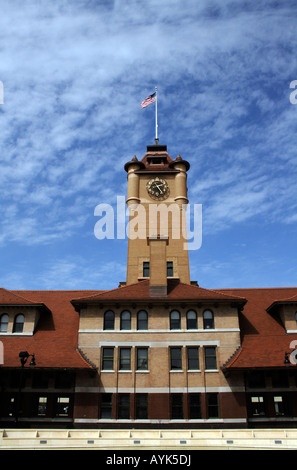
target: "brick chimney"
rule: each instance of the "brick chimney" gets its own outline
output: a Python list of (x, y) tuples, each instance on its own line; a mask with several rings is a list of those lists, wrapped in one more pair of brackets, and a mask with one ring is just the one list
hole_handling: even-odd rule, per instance
[(168, 237), (160, 237), (159, 235), (155, 237), (150, 237), (147, 239), (150, 250), (150, 276), (149, 293), (151, 297), (167, 297), (167, 270), (166, 251), (166, 247), (168, 244)]

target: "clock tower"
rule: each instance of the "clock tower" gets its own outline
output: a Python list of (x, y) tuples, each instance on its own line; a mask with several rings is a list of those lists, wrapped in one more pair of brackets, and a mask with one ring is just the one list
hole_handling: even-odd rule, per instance
[(174, 161), (167, 152), (167, 146), (158, 144), (158, 139), (155, 144), (147, 147), (147, 152), (140, 161), (134, 156), (131, 161), (127, 162), (124, 167), (127, 173), (128, 186), (126, 203), (129, 209), (129, 236), (128, 245), (127, 276), (126, 285), (131, 284), (149, 278), (151, 296), (167, 296), (168, 279), (177, 279), (182, 282), (190, 284), (189, 262), (187, 244), (186, 216), (187, 198), (187, 172), (190, 164), (178, 155)]

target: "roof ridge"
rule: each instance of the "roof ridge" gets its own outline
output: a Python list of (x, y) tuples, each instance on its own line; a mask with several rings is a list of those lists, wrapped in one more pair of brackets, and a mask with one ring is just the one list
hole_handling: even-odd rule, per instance
[(239, 299), (246, 300), (246, 298), (240, 296), (228, 295), (222, 292), (217, 291), (219, 290), (205, 288), (203, 287), (190, 284), (188, 284), (184, 282), (180, 282), (180, 284), (182, 284), (188, 286), (192, 288), (197, 289), (197, 288), (205, 291), (212, 292), (228, 297), (231, 297), (235, 299)]
[(297, 289), (297, 286), (290, 286), (288, 287), (247, 287), (235, 288), (237, 287), (231, 288), (221, 288), (216, 290), (225, 290), (223, 291), (230, 290), (284, 290), (293, 289)]
[[(26, 298), (14, 293), (13, 291), (6, 289), (2, 287), (0, 287), (0, 292), (4, 293), (4, 295), (6, 295), (10, 296), (14, 299), (15, 298), (29, 304), (36, 304), (36, 302), (33, 302), (27, 299)], [(0, 299), (0, 303), (1, 305), (1, 301)]]
[(149, 281), (145, 279), (134, 283), (122, 286), (119, 286), (113, 289), (109, 289), (103, 290), (95, 294), (93, 294), (87, 297), (81, 297), (77, 299), (72, 299), (75, 300), (90, 300), (95, 297), (97, 298), (106, 293), (111, 293), (116, 291), (126, 289), (124, 288), (129, 288), (135, 285), (139, 285), (143, 283)]

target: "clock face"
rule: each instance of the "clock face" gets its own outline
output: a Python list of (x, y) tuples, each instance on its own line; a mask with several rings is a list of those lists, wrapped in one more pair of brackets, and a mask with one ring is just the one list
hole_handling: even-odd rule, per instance
[(167, 181), (161, 178), (157, 177), (154, 178), (148, 181), (146, 187), (148, 192), (151, 197), (152, 198), (156, 200), (162, 200), (166, 199), (169, 195), (169, 189)]

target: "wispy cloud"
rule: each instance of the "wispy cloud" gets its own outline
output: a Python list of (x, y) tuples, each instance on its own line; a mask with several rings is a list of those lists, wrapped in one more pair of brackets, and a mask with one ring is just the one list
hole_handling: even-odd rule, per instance
[(296, 78), (296, 1), (279, 3), (269, 0), (254, 2), (213, 0), (157, 1), (115, 0), (63, 2), (53, 1), (10, 2), (6, 0), (1, 3), (0, 32), (0, 79), (4, 84), (5, 102), (0, 108), (0, 200), (2, 216), (0, 226), (0, 246), (3, 250), (10, 249), (13, 256), (15, 246), (53, 246), (92, 234), (91, 226), (94, 208), (98, 203), (115, 201), (117, 194), (125, 194), (126, 177), (122, 165), (135, 154), (141, 158), (154, 137), (154, 114), (152, 109), (140, 110), (140, 102), (157, 84), (159, 92), (159, 136), (174, 158), (179, 153), (190, 161), (189, 190), (191, 202), (203, 203), (205, 222), (205, 234), (217, 232), (259, 217), (273, 223), (296, 225), (296, 108), (289, 101), (289, 83)]

